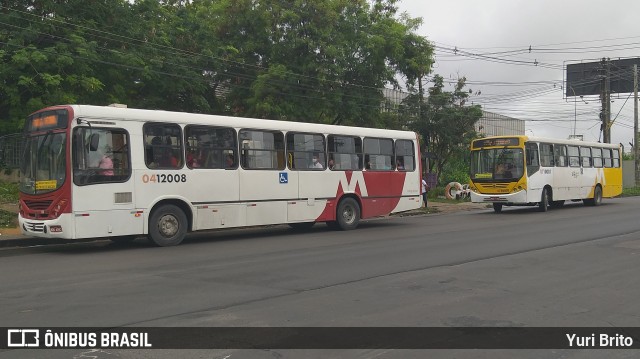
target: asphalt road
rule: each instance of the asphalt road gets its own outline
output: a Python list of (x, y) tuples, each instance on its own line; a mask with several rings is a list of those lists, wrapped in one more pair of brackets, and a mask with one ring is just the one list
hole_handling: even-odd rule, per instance
[[(104, 242), (0, 250), (0, 319), (2, 327), (68, 327), (174, 326), (187, 327), (256, 326), (362, 327), (373, 326), (500, 326), (623, 327), (640, 326), (640, 279), (638, 275), (640, 248), (640, 197), (605, 200), (601, 207), (584, 207), (581, 203), (539, 214), (534, 208), (507, 208), (500, 215), (488, 210), (425, 216), (382, 219), (363, 222), (358, 230), (338, 233), (320, 225), (305, 233), (294, 232), (283, 226), (257, 229), (233, 230), (193, 235), (180, 247), (154, 248), (141, 241), (123, 247)], [(182, 357), (205, 358), (408, 358), (640, 358), (640, 351), (620, 350), (422, 350), (192, 350), (188, 351), (140, 350), (12, 350), (0, 352), (0, 358), (167, 358)]]

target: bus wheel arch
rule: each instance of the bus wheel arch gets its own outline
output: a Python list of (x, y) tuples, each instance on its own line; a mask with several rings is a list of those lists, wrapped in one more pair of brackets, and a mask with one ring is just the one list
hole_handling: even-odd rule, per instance
[(356, 195), (345, 195), (339, 200), (338, 205), (336, 211), (336, 223), (338, 228), (342, 230), (351, 230), (357, 228), (359, 222), (362, 217), (362, 205), (359, 199)]
[(178, 200), (164, 200), (157, 203), (150, 212), (148, 223), (148, 236), (151, 242), (158, 246), (174, 246), (180, 244), (188, 232), (192, 230), (192, 212), (186, 203)]

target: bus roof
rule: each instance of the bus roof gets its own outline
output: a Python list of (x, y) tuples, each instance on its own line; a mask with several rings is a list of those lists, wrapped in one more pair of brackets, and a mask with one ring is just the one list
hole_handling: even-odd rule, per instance
[(162, 110), (148, 110), (118, 107), (83, 105), (53, 106), (57, 108), (72, 108), (75, 118), (79, 117), (89, 119), (104, 120), (108, 119), (115, 120), (153, 122), (167, 122), (187, 125), (188, 124), (223, 126), (238, 128), (247, 128), (269, 130), (277, 130), (303, 132), (309, 132), (358, 136), (381, 137), (390, 137), (402, 139), (416, 139), (416, 133), (411, 131), (405, 131), (359, 127), (344, 126), (286, 121), (227, 116), (166, 111)]
[(495, 138), (520, 138), (525, 141), (540, 142), (556, 144), (560, 144), (580, 146), (593, 146), (605, 148), (618, 148), (621, 146), (618, 144), (603, 143), (597, 142), (592, 142), (584, 141), (576, 139), (559, 139), (546, 137), (542, 137), (521, 135), (514, 135), (510, 136), (507, 135), (503, 136), (494, 136), (484, 137), (476, 140), (485, 140)]

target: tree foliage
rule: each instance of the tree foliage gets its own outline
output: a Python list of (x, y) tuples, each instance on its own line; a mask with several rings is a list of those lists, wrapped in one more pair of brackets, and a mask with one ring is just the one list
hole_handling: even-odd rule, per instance
[(467, 153), (471, 140), (477, 137), (473, 124), (483, 115), (479, 105), (471, 106), (465, 105), (470, 93), (465, 90), (466, 78), (462, 77), (456, 83), (452, 92), (444, 91), (444, 82), (441, 76), (435, 75), (433, 80), (434, 84), (428, 91), (428, 97), (423, 100), (418, 94), (409, 96), (405, 102), (406, 108), (418, 113), (415, 121), (411, 123), (411, 127), (420, 134), (426, 146), (424, 150), (432, 156), (429, 161), (429, 171), (442, 174), (445, 166), (453, 158), (461, 158)]
[(383, 86), (397, 86), (398, 78), (405, 78), (409, 84), (427, 74), (433, 61), (432, 48), (428, 41), (414, 32), (422, 21), (397, 12), (397, 0), (111, 0), (6, 0), (0, 7), (0, 117), (3, 132), (17, 131), (20, 122), (31, 112), (50, 105), (73, 103), (104, 105), (117, 102), (133, 107), (258, 117), (263, 118), (377, 127), (402, 125), (401, 121), (380, 112)]

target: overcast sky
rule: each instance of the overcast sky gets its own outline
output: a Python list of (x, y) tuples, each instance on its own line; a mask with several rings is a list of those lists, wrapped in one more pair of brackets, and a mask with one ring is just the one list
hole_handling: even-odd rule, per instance
[[(534, 1), (508, 0), (443, 0), (439, 1), (401, 0), (398, 8), (412, 17), (422, 17), (423, 23), (418, 32), (436, 45), (434, 74), (440, 74), (446, 79), (465, 76), (473, 92), (472, 101), (483, 106), (485, 110), (525, 120), (528, 135), (566, 138), (574, 132), (584, 135), (585, 140), (597, 141), (600, 135), (600, 122), (598, 115), (601, 105), (598, 97), (577, 98), (574, 104), (574, 97), (563, 98), (564, 67), (569, 63), (598, 61), (601, 57), (616, 58), (640, 57), (640, 0), (613, 1), (539, 0)], [(612, 143), (622, 142), (627, 152), (633, 137), (633, 95), (628, 99), (629, 94), (612, 95), (612, 118), (617, 117), (612, 128)]]

